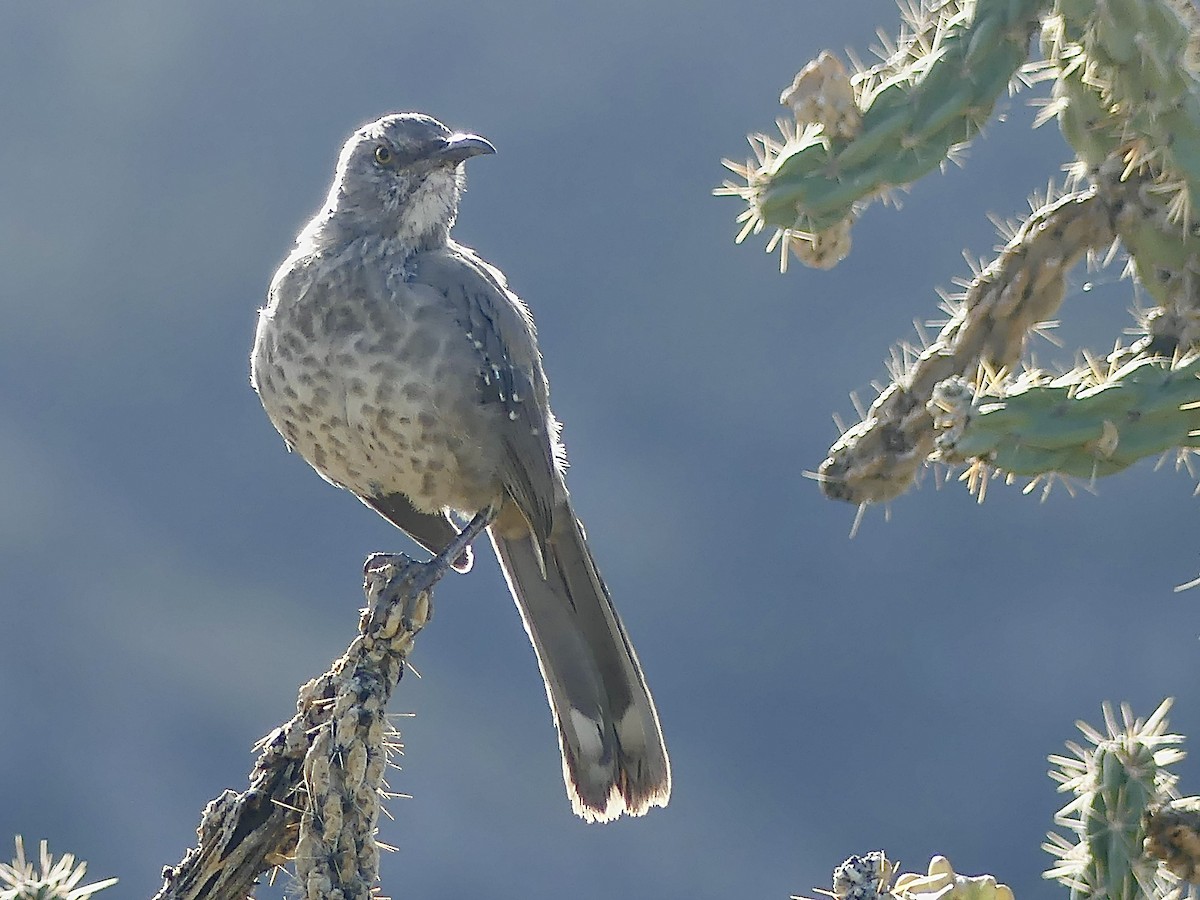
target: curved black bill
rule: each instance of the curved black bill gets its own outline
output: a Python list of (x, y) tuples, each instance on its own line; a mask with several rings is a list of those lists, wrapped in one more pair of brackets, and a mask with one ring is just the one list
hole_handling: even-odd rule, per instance
[(477, 135), (471, 134), (457, 133), (450, 136), (445, 145), (433, 153), (434, 158), (454, 163), (459, 163), (471, 157), (486, 154), (494, 154), (497, 150), (489, 141)]

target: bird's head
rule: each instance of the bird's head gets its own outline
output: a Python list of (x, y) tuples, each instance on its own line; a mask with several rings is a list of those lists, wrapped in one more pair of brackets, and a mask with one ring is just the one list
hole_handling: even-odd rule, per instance
[(397, 237), (406, 246), (414, 250), (444, 241), (455, 219), (465, 178), (461, 163), (473, 156), (496, 152), (491, 143), (476, 135), (452, 131), (436, 119), (420, 113), (391, 114), (362, 127), (351, 136), (342, 149), (326, 211), (352, 228)]

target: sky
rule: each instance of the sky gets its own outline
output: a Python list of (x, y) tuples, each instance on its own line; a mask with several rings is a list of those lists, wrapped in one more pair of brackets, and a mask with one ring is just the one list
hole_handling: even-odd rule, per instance
[[(92, 876), (122, 878), (106, 897), (148, 897), (190, 844), (204, 803), (246, 783), (256, 740), (292, 715), (297, 687), (326, 668), (356, 633), (362, 559), (373, 550), (416, 551), (405, 537), (286, 452), (248, 385), (248, 351), (269, 278), (324, 197), (341, 142), (360, 124), (392, 111), (419, 110), (492, 140), (499, 153), (472, 161), (456, 236), (503, 270), (536, 316), (556, 413), (565, 423), (572, 497), (653, 688), (675, 769), (672, 804), (641, 819), (590, 827), (571, 816), (536, 661), (487, 547), (470, 575), (447, 577), (393, 704), (405, 749), (381, 831), (385, 896), (782, 898), (823, 886), (844, 857), (881, 848), (914, 871), (940, 852), (964, 873), (992, 873), (1022, 896), (1051, 895), (1040, 843), (1063, 799), (1044, 773), (1079, 719), (1099, 722), (1101, 702), (1129, 700), (1142, 716), (1172, 695), (1177, 730), (1200, 732), (1197, 594), (1171, 591), (1200, 572), (1193, 478), (1153, 464), (1046, 498), (993, 484), (985, 505), (929, 471), (919, 488), (868, 514), (852, 539), (854, 508), (824, 498), (811, 478), (858, 396), (869, 403), (893, 343), (939, 315), (937, 293), (998, 242), (988, 215), (1016, 216), (1070, 158), (1053, 124), (1031, 131), (1033, 90), (1005, 99), (962, 163), (915, 185), (898, 209), (874, 205), (856, 226), (852, 255), (831, 272), (779, 268), (757, 237), (735, 247), (737, 201), (710, 195), (726, 175), (721, 158), (745, 159), (745, 133), (774, 127), (779, 92), (820, 49), (866, 48), (899, 20), (886, 0), (605, 3), (230, 2), (64, 4), (0, 4), (0, 554), (1, 846), (17, 833), (88, 860)], [(1138, 297), (1116, 267), (1073, 275), (1057, 346), (1033, 344), (1041, 365), (1070, 365), (1078, 348), (1108, 351)], [(1197, 792), (1195, 764), (1184, 762), (1182, 790)]]

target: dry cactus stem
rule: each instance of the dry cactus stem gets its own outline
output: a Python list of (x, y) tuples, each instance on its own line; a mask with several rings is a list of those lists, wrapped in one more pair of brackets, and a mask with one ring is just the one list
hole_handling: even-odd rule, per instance
[(374, 554), (364, 566), (367, 606), (361, 611), (358, 635), (332, 669), (301, 687), (295, 717), (259, 742), (261, 754), (251, 774), (251, 787), (240, 794), (228, 790), (205, 807), (198, 831), (198, 842), (178, 865), (163, 868), (164, 883), (154, 900), (244, 900), (262, 875), (293, 860), (305, 900), (367, 900), (377, 889), (379, 847), (375, 834), (392, 736), (384, 712), (389, 696), (403, 674), (415, 636), (432, 616), (432, 588), (469, 544), (494, 519), (494, 509), (481, 512), (439, 556), (423, 564), (399, 555)]
[(1164, 862), (1170, 872), (1193, 885), (1200, 884), (1200, 797), (1193, 796), (1173, 800), (1149, 808), (1142, 819), (1146, 835), (1144, 843), (1145, 853)]

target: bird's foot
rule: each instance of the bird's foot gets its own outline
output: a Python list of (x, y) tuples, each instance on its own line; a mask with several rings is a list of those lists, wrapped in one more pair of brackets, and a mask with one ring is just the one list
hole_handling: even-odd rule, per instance
[(363, 571), (364, 577), (368, 576), (372, 571), (391, 565), (401, 568), (415, 564), (417, 561), (402, 553), (375, 552), (369, 555), (364, 562)]
[(427, 591), (468, 554), (471, 543), (494, 521), (499, 512), (498, 506), (489, 506), (478, 513), (442, 551), (427, 562), (418, 562), (404, 554), (377, 552), (368, 556), (364, 564), (364, 577), (368, 579), (387, 566), (394, 566), (405, 572), (405, 576), (411, 579), (413, 589), (416, 594)]

